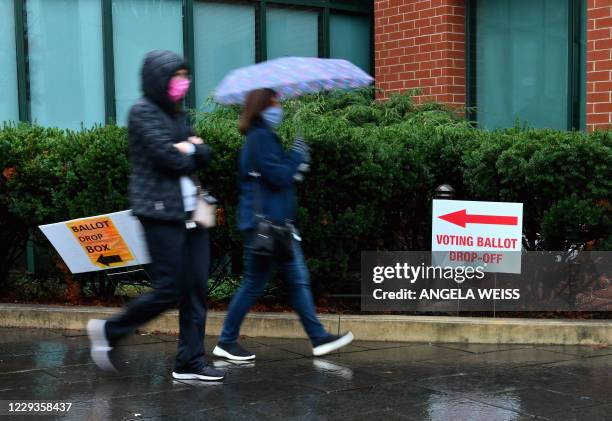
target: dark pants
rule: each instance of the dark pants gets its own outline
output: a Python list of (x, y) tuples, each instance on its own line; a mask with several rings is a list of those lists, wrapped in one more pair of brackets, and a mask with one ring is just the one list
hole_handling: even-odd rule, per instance
[(180, 331), (175, 370), (182, 371), (197, 370), (205, 366), (204, 355), (204, 343), (206, 312), (207, 282), (210, 256), (208, 231), (200, 228), (186, 229), (185, 222), (168, 222), (141, 218), (147, 244), (152, 262), (153, 290), (132, 301), (124, 312), (108, 320), (106, 327), (107, 336), (111, 344), (131, 333), (140, 326), (150, 321), (162, 313), (178, 304)]
[(245, 265), (242, 284), (231, 300), (220, 338), (220, 342), (232, 343), (237, 341), (241, 325), (247, 313), (258, 297), (262, 295), (273, 265), (277, 264), (283, 278), (290, 288), (293, 309), (298, 313), (302, 324), (312, 343), (316, 343), (329, 336), (317, 317), (310, 285), (309, 274), (299, 242), (293, 240), (293, 260), (286, 262), (279, 262), (272, 258), (253, 255), (250, 251), (249, 245), (252, 234), (248, 234), (245, 243)]

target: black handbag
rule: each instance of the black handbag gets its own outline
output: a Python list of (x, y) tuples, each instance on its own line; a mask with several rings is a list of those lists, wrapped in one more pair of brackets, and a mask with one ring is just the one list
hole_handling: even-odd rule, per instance
[(254, 255), (269, 257), (275, 257), (282, 261), (289, 261), (293, 259), (292, 228), (287, 225), (281, 225), (275, 224), (268, 220), (260, 218), (257, 223), (252, 241), (250, 245), (251, 251)]
[(265, 218), (262, 207), (260, 186), (261, 178), (261, 173), (255, 170), (254, 159), (251, 153), (250, 158), (251, 170), (249, 174), (253, 181), (254, 202), (255, 214), (257, 221), (250, 247), (252, 253), (259, 256), (274, 257), (282, 261), (288, 261), (293, 259), (293, 240), (294, 228), (291, 220), (286, 220), (284, 224), (276, 224)]

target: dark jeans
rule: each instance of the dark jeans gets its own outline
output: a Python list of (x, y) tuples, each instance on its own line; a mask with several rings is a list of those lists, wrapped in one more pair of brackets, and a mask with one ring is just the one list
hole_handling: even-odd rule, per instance
[(175, 370), (184, 371), (197, 370), (205, 366), (204, 355), (204, 343), (206, 312), (207, 282), (210, 256), (208, 231), (200, 228), (186, 229), (184, 222), (170, 222), (141, 218), (146, 240), (152, 263), (153, 290), (132, 301), (124, 312), (108, 320), (106, 327), (107, 336), (111, 344), (131, 333), (138, 327), (148, 322), (167, 310), (179, 304), (179, 339)]
[(220, 342), (233, 343), (238, 339), (240, 327), (248, 311), (258, 298), (262, 295), (273, 265), (276, 263), (284, 280), (290, 287), (293, 308), (298, 314), (305, 330), (311, 341), (315, 343), (329, 335), (318, 319), (310, 286), (309, 274), (299, 242), (293, 241), (294, 259), (287, 262), (279, 262), (271, 257), (257, 256), (251, 253), (249, 246), (253, 234), (249, 233), (246, 238), (244, 251), (245, 257), (245, 264), (243, 278), (240, 288), (231, 300), (220, 338)]

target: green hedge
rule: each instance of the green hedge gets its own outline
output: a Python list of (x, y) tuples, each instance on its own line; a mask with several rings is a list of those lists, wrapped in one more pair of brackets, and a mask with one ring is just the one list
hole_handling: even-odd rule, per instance
[[(409, 95), (398, 95), (385, 102), (373, 101), (371, 91), (312, 96), (285, 103), (287, 119), (279, 131), (288, 143), (300, 132), (312, 146), (313, 169), (300, 188), (300, 218), (306, 253), (315, 283), (329, 291), (357, 291), (360, 251), (378, 249), (401, 250), (426, 250), (430, 247), (431, 201), (436, 186), (449, 182), (456, 190), (458, 199), (524, 202), (525, 247), (529, 249), (567, 249), (574, 246), (612, 249), (612, 134), (608, 132), (585, 133), (514, 128), (492, 132), (479, 130), (439, 104), (414, 105)], [(109, 126), (76, 133), (25, 125), (4, 127), (0, 132), (0, 169), (5, 169), (0, 191), (1, 236), (14, 239), (13, 246), (22, 248), (27, 232), (36, 232), (36, 225), (128, 208), (126, 198), (128, 167), (125, 129)], [(242, 140), (236, 128), (238, 109), (223, 106), (210, 113), (197, 114), (194, 119), (196, 130), (214, 149), (214, 162), (202, 176), (205, 183), (219, 200), (227, 216), (227, 223), (213, 230), (216, 262), (234, 262), (234, 271), (240, 271), (241, 238), (234, 228), (237, 198), (236, 159)]]

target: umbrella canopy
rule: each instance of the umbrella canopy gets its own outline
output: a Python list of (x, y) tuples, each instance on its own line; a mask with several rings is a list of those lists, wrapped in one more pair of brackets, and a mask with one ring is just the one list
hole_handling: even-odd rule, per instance
[(216, 89), (214, 97), (215, 101), (221, 104), (242, 104), (248, 92), (262, 88), (270, 88), (276, 91), (282, 99), (296, 97), (301, 95), (336, 89), (351, 89), (367, 86), (372, 83), (373, 78), (358, 67), (346, 60), (338, 59), (326, 59), (302, 57), (285, 57), (264, 62), (254, 65), (234, 70), (227, 75)]

